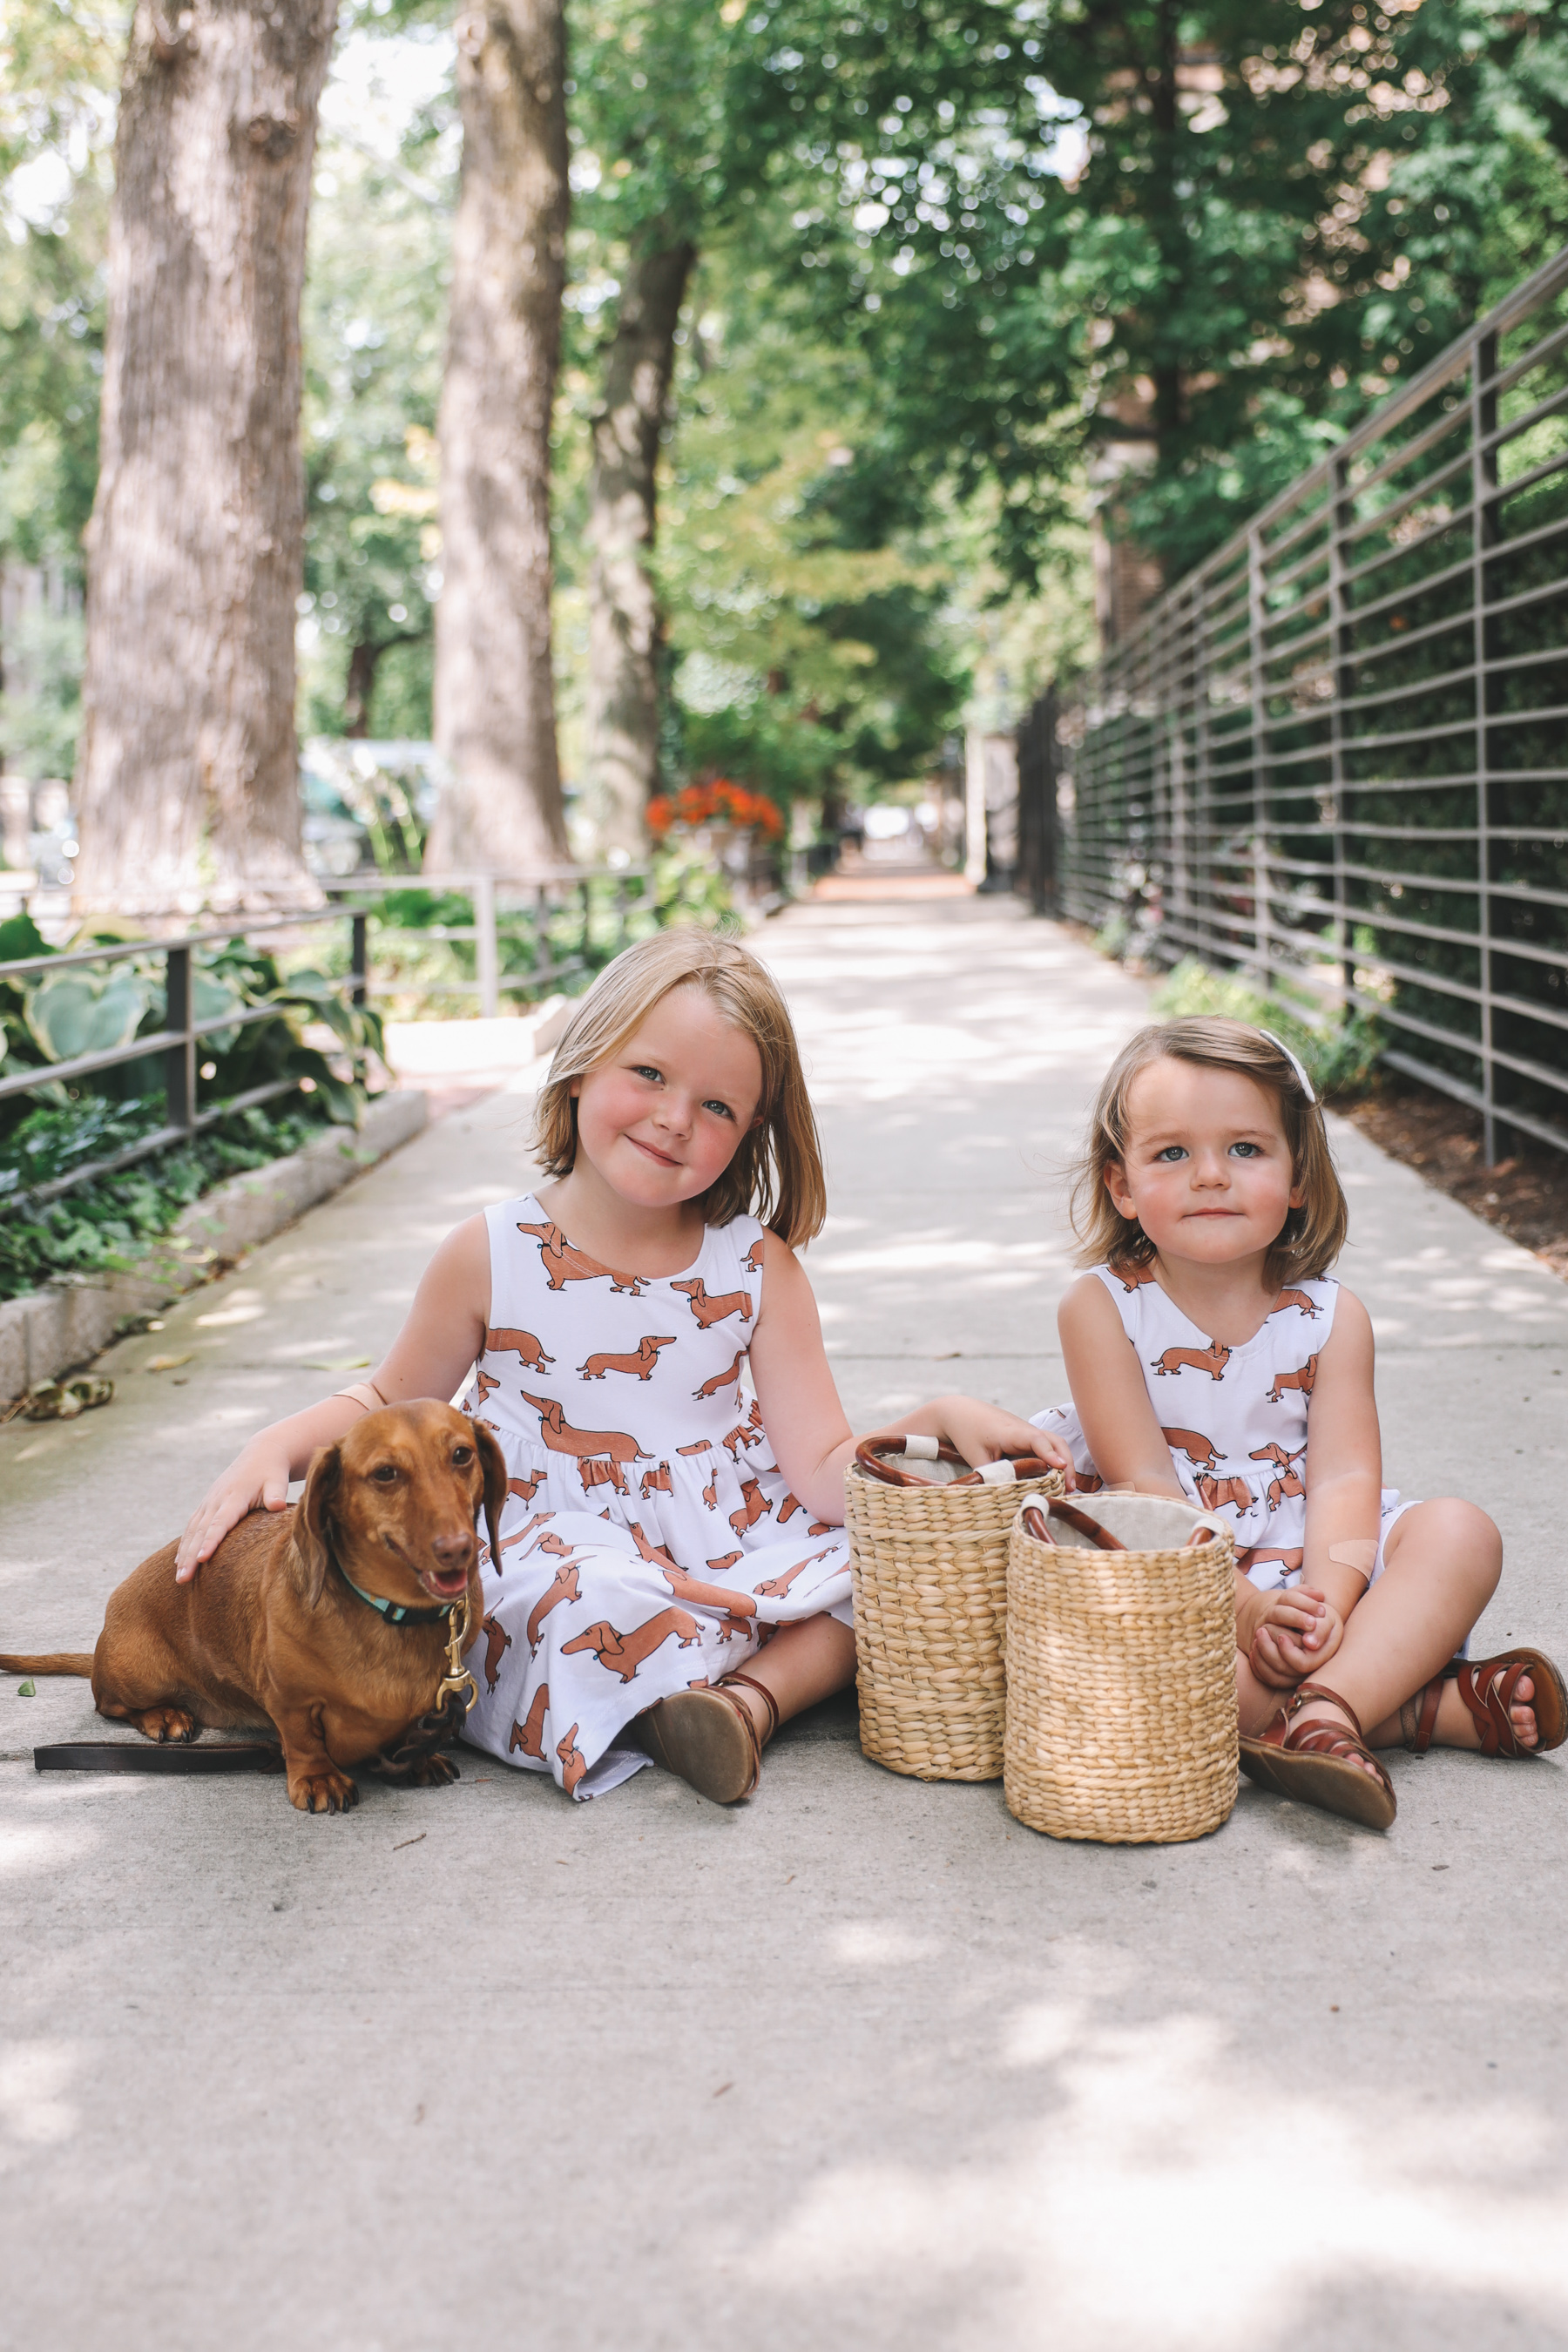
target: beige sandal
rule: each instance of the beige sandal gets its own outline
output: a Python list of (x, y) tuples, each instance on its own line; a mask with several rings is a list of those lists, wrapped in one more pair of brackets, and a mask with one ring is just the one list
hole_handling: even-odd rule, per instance
[[(780, 1718), (773, 1695), (762, 1683), (742, 1672), (734, 1672), (710, 1689), (679, 1692), (661, 1699), (639, 1719), (646, 1751), (661, 1766), (687, 1781), (703, 1796), (718, 1803), (734, 1803), (750, 1796), (759, 1783), (762, 1748), (777, 1733)], [(760, 1739), (751, 1708), (729, 1685), (739, 1684), (761, 1695), (768, 1717), (766, 1731)]]
[[(1366, 1748), (1360, 1720), (1346, 1701), (1326, 1685), (1310, 1682), (1299, 1685), (1280, 1715), (1261, 1738), (1244, 1737), (1240, 1743), (1240, 1768), (1249, 1778), (1281, 1793), (1380, 1830), (1390, 1828), (1396, 1815), (1396, 1797), (1386, 1772)], [(1317, 1717), (1297, 1726), (1295, 1718), (1314, 1699), (1339, 1707), (1352, 1727)], [(1374, 1769), (1370, 1773), (1351, 1758), (1361, 1759)]]

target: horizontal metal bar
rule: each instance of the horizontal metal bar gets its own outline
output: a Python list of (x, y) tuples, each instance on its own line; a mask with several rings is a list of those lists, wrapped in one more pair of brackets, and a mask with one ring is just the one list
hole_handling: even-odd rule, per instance
[(238, 919), (224, 928), (175, 935), (153, 937), (85, 950), (62, 950), (36, 957), (0, 962), (0, 982), (30, 972), (54, 972), (86, 965), (120, 962), (138, 957), (166, 954), (170, 950), (248, 939), (258, 934), (337, 920), (367, 910), (344, 903), (259, 919)]
[(123, 1047), (105, 1050), (27, 1070), (0, 1079), (0, 1099), (34, 1089), (48, 1082), (67, 1083), (77, 1077), (93, 1075), (98, 1071), (151, 1055), (184, 1042), (186, 1032), (166, 1030), (135, 1039)]
[(0, 1217), (31, 1206), (40, 1206), (86, 1183), (117, 1173), (160, 1151), (193, 1142), (198, 1133), (243, 1110), (300, 1089), (300, 1078), (289, 1078), (253, 1088), (203, 1111), (190, 1129), (165, 1125), (116, 1153), (83, 1165), (70, 1173), (0, 1199)]
[(1568, 1126), (1559, 1129), (1518, 1108), (1495, 1102), (1489, 1106), (1484, 1097), (1451, 1075), (1389, 1048), (1380, 1057), (1384, 1063), (1485, 1115), (1489, 1108), (1498, 1124), (1510, 1127), (1558, 1150), (1568, 1150)]

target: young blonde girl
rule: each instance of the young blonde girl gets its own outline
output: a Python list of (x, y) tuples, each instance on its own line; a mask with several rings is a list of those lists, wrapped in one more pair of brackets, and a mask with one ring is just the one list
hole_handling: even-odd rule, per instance
[[(842, 1482), (855, 1446), (825, 1355), (814, 1297), (795, 1252), (822, 1227), (826, 1199), (817, 1136), (788, 1012), (768, 971), (738, 942), (679, 929), (628, 948), (589, 989), (560, 1042), (537, 1108), (536, 1151), (545, 1181), (459, 1224), (436, 1253), (401, 1332), (370, 1381), (263, 1431), (213, 1488), (185, 1529), (177, 1573), (190, 1576), (247, 1510), (282, 1507), (289, 1482), (368, 1408), (454, 1392), (500, 1439), (510, 1480), (496, 1557), (480, 1552), (486, 1617), (468, 1662), (480, 1688), (466, 1735), (506, 1761), (543, 1772), (578, 1799), (605, 1791), (652, 1757), (721, 1802), (748, 1795), (758, 1779), (762, 1747), (781, 1721), (849, 1682), (855, 1657)], [(973, 1464), (1032, 1451), (1068, 1460), (1015, 1416), (952, 1397), (902, 1421), (900, 1429), (948, 1438)]]
[(1442, 1744), (1516, 1757), (1559, 1745), (1568, 1729), (1563, 1676), (1533, 1648), (1454, 1666), (1500, 1574), (1501, 1543), (1491, 1519), (1465, 1500), (1408, 1501), (1383, 1485), (1371, 1323), (1363, 1303), (1330, 1276), (1348, 1221), (1320, 1108), (1302, 1066), (1271, 1034), (1226, 1019), (1194, 1019), (1145, 1028), (1124, 1048), (1100, 1088), (1073, 1205), (1087, 1273), (1064, 1299), (1058, 1320), (1073, 1404), (1037, 1417), (1071, 1447), (1080, 1486), (1128, 1483), (1144, 1491), (1187, 1496), (1236, 1528), (1237, 1685), (1245, 1770), (1268, 1785), (1384, 1828), (1395, 1817), (1394, 1789), (1371, 1748)]

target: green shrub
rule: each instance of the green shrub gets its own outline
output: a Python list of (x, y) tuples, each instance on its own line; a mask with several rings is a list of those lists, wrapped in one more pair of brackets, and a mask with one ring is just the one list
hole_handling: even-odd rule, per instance
[(120, 1103), (88, 1097), (79, 1103), (47, 1104), (29, 1112), (0, 1145), (0, 1300), (22, 1295), (61, 1276), (106, 1274), (132, 1269), (173, 1226), (182, 1211), (216, 1183), (296, 1151), (329, 1125), (325, 1111), (273, 1113), (257, 1106), (216, 1123), (191, 1142), (163, 1151), (110, 1176), (89, 1181), (40, 1204), (31, 1195), (48, 1181), (137, 1142), (162, 1124), (162, 1102), (153, 1098)]
[(1162, 1021), (1206, 1015), (1226, 1017), (1269, 1028), (1299, 1056), (1320, 1095), (1347, 1097), (1366, 1090), (1383, 1045), (1375, 1022), (1357, 1013), (1332, 1027), (1316, 1028), (1278, 995), (1267, 997), (1235, 975), (1215, 971), (1194, 957), (1178, 962), (1153, 994), (1151, 1008)]

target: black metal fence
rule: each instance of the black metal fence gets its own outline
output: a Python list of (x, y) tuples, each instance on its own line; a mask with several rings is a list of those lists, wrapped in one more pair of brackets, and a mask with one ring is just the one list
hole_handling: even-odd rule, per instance
[(1167, 963), (1191, 953), (1293, 996), (1310, 1017), (1330, 1020), (1349, 1007), (1376, 1014), (1387, 1038), (1384, 1061), (1479, 1110), (1490, 1160), (1499, 1124), (1568, 1150), (1568, 249), (1531, 278), (1151, 609), (1138, 631), (1085, 681), (1058, 726), (1062, 911), (1099, 928), (1123, 921), (1143, 954)]

